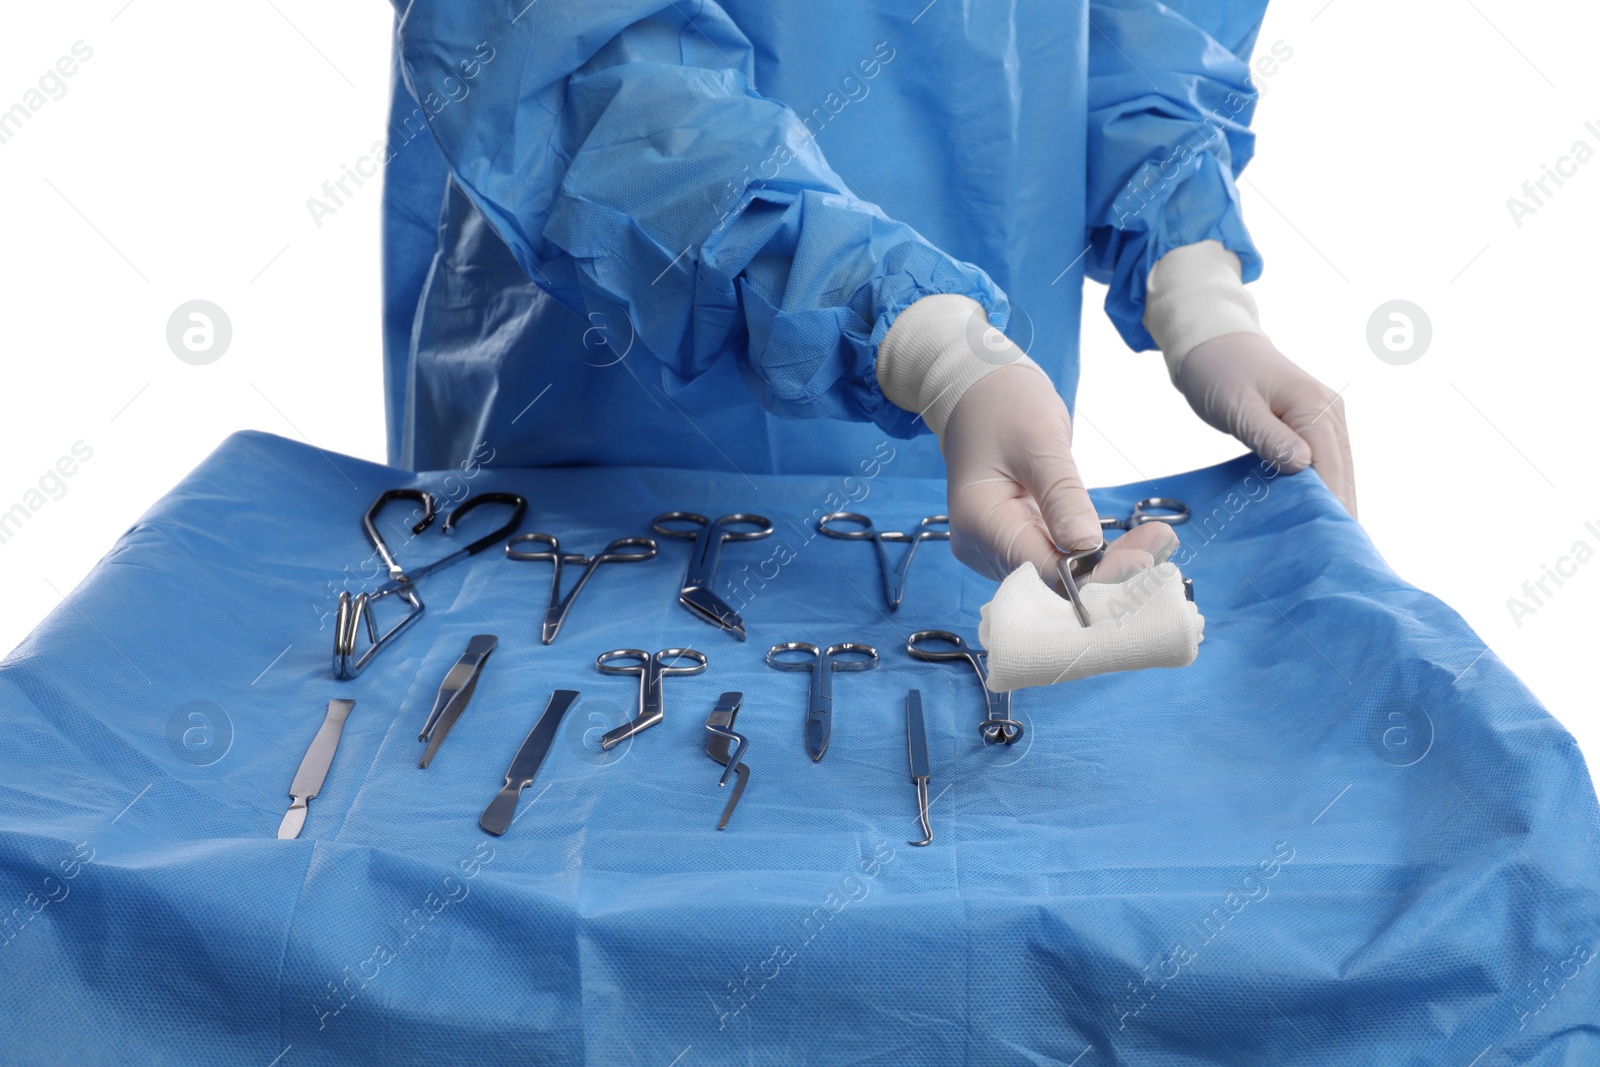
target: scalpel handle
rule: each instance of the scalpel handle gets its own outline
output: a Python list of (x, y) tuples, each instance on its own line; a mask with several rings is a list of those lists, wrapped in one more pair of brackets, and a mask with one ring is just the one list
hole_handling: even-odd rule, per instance
[(480, 817), (480, 828), (497, 836), (504, 834), (509, 827), (517, 808), (521, 792), (529, 782), (525, 781), (514, 782), (507, 777), (504, 787), (493, 799)]
[(333, 760), (342, 732), (343, 726), (356, 701), (347, 699), (330, 700), (324, 721), (306, 753), (289, 790), (290, 797), (310, 799), (318, 794)]

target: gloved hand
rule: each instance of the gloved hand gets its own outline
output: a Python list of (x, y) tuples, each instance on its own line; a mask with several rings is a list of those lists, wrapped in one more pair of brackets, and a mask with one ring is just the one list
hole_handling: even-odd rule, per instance
[(1170, 250), (1156, 263), (1148, 278), (1144, 324), (1164, 356), (1175, 385), (1205, 422), (1233, 436), (1290, 475), (1312, 465), (1353, 517), (1356, 513), (1353, 466), (1342, 402), (1337, 395), (1282, 355), (1260, 329), (1255, 303), (1242, 282), (1240, 259), (1214, 239)]
[[(876, 377), (888, 400), (920, 415), (939, 436), (947, 466), (952, 548), (958, 559), (987, 577), (1002, 581), (1024, 562), (1032, 562), (1045, 581), (1059, 586), (1057, 563), (1066, 552), (1099, 546), (1102, 528), (1071, 454), (1072, 427), (1066, 406), (1043, 371), (1000, 332), (990, 327), (984, 309), (972, 299), (947, 294), (925, 297), (901, 314), (879, 347)], [(1119, 538), (1093, 580), (1116, 580), (1171, 554), (1161, 532)]]
[(1203, 421), (1235, 437), (1262, 457), (1292, 475), (1312, 465), (1353, 517), (1357, 514), (1352, 458), (1342, 399), (1279, 352), (1265, 336), (1253, 333), (1229, 333), (1198, 344), (1184, 356), (1173, 381)]
[(1101, 526), (1071, 453), (1072, 428), (1067, 408), (1044, 373), (1030, 363), (1004, 366), (971, 385), (956, 404), (940, 438), (947, 469), (952, 550), (958, 559), (984, 576), (1001, 581), (1025, 561), (1032, 561), (1046, 582), (1058, 583), (1056, 565), (1066, 551), (1093, 548), (1102, 542)]

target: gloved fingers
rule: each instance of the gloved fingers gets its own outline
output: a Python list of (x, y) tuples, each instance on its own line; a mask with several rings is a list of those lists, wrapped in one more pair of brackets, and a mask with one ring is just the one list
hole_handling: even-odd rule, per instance
[(1312, 448), (1312, 465), (1328, 487), (1354, 518), (1356, 511), (1353, 465), (1342, 399), (1313, 379), (1308, 378), (1284, 413), (1286, 420)]
[(1179, 543), (1178, 536), (1168, 523), (1153, 522), (1138, 526), (1110, 542), (1101, 561), (1087, 578), (1086, 582), (1118, 583), (1169, 558)]
[(1265, 397), (1252, 393), (1240, 403), (1232, 421), (1231, 433), (1259, 456), (1275, 464), (1283, 473), (1294, 474), (1311, 465), (1315, 457), (1312, 445), (1274, 412)]
[(1023, 480), (1025, 488), (1033, 495), (1055, 544), (1069, 552), (1097, 547), (1102, 541), (1098, 512), (1091, 500), (1069, 449), (1070, 438), (1060, 437), (1051, 441), (1049, 449), (1038, 449), (1029, 455)]
[(1011, 479), (993, 478), (967, 484), (950, 494), (951, 548), (957, 559), (978, 573), (1000, 582), (1025, 561), (1031, 561), (1048, 582), (1055, 573), (1057, 561), (1063, 557), (1052, 540), (1036, 503), (1024, 488)]

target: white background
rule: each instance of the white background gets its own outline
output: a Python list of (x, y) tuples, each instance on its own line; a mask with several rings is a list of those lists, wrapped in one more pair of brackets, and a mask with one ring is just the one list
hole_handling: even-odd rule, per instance
[[(1293, 56), (1259, 77), (1258, 152), (1241, 185), (1249, 222), (1269, 266), (1254, 291), (1275, 342), (1347, 399), (1363, 523), (1396, 571), (1455, 607), (1596, 758), (1600, 735), (1592, 667), (1599, 656), (1600, 558), (1589, 562), (1519, 625), (1506, 602), (1581, 539), (1600, 550), (1594, 419), (1597, 387), (1593, 245), (1600, 202), (1600, 157), (1585, 164), (1517, 227), (1506, 201), (1581, 140), (1600, 151), (1600, 17), (1586, 4), (1552, 9), (1497, 0), (1294, 0), (1271, 10), (1257, 55), (1279, 41)], [(379, 187), (371, 181), (318, 229), (305, 202), (383, 135), (391, 8), (285, 0), (94, 0), (88, 3), (17, 5), (0, 40), (0, 111), (15, 103), (79, 40), (94, 54), (0, 151), (6, 239), (0, 270), (6, 405), (0, 424), (0, 511), (12, 506), (80, 439), (94, 455), (0, 552), (0, 646), (14, 647), (149, 505), (234, 429), (258, 428), (381, 462)], [(1103, 293), (1090, 289), (1076, 455), (1090, 482), (1109, 485), (1206, 465), (1242, 451), (1190, 415), (1154, 354), (1130, 355), (1098, 311)], [(232, 319), (233, 344), (216, 364), (182, 364), (166, 346), (166, 319), (179, 304), (198, 297), (219, 303)], [(1397, 297), (1420, 305), (1432, 321), (1432, 346), (1410, 366), (1381, 363), (1365, 341), (1374, 308)]]

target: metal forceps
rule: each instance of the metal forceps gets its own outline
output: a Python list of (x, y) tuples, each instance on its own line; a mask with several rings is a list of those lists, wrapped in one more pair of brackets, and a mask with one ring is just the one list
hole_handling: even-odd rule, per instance
[[(639, 649), (620, 649), (602, 653), (596, 660), (596, 668), (604, 673), (637, 675), (639, 679), (638, 713), (634, 719), (605, 733), (601, 739), (601, 749), (607, 749), (662, 721), (664, 717), (662, 678), (668, 675), (689, 675), (701, 673), (707, 669), (707, 659), (702, 653), (690, 648), (668, 648), (652, 654)], [(691, 666), (675, 666), (679, 659), (690, 659)], [(620, 664), (615, 661), (632, 661)]]
[[(420, 535), (437, 518), (438, 506), (433, 495), (420, 489), (384, 490), (369, 507), (362, 521), (366, 535), (387, 569), (389, 579), (370, 593), (350, 594), (347, 590), (340, 593), (334, 633), (333, 671), (336, 678), (353, 678), (362, 672), (374, 656), (413, 623), (426, 608), (416, 588), (417, 581), (477, 553), (508, 536), (521, 523), (527, 507), (525, 498), (512, 493), (491, 492), (474, 495), (460, 502), (444, 520), (440, 531), (448, 536), (463, 517), (483, 504), (498, 503), (513, 505), (513, 515), (503, 526), (446, 556), (409, 572), (403, 569), (376, 526), (377, 517), (386, 505), (397, 499), (413, 500), (422, 506), (423, 517), (410, 528), (413, 535)], [(406, 615), (380, 636), (372, 608), (373, 603), (388, 596), (397, 596), (410, 607)], [(363, 627), (371, 643), (358, 657), (356, 646)]]
[[(733, 633), (741, 642), (746, 636), (742, 618), (711, 589), (724, 542), (758, 540), (774, 533), (772, 521), (760, 515), (741, 513), (726, 515), (714, 520), (695, 513), (675, 511), (658, 515), (652, 522), (652, 531), (661, 536), (694, 541), (684, 580), (679, 593), (679, 603), (701, 620)], [(695, 529), (667, 526), (671, 522), (690, 523)], [(735, 531), (730, 528), (737, 525), (754, 526), (751, 530)]]
[[(1138, 500), (1127, 519), (1119, 519), (1113, 516), (1098, 516), (1103, 530), (1112, 529), (1127, 531), (1150, 522), (1163, 522), (1173, 526), (1187, 522), (1191, 514), (1188, 504), (1171, 498), (1152, 497)], [(1088, 628), (1091, 624), (1077, 580), (1084, 577), (1102, 560), (1108, 542), (1103, 541), (1099, 547), (1072, 553), (1058, 564), (1058, 572), (1081, 627)], [(1185, 596), (1193, 600), (1192, 581), (1184, 579)]]
[(1098, 516), (1103, 530), (1112, 529), (1126, 531), (1149, 522), (1164, 522), (1174, 526), (1187, 522), (1191, 515), (1190, 507), (1184, 502), (1170, 498), (1150, 497), (1138, 501), (1127, 518), (1119, 519), (1113, 516)]
[[(886, 601), (891, 611), (898, 611), (904, 596), (909, 569), (917, 549), (922, 542), (929, 540), (950, 540), (949, 517), (945, 515), (925, 516), (910, 532), (878, 531), (866, 515), (841, 511), (826, 515), (819, 520), (818, 529), (823, 535), (840, 540), (869, 540), (873, 542), (879, 560)], [(885, 542), (910, 544), (898, 567), (891, 567)], [(857, 529), (840, 528), (839, 523), (854, 523)]]
[(925, 630), (911, 634), (905, 649), (912, 658), (928, 662), (964, 661), (972, 668), (983, 690), (986, 707), (986, 717), (980, 724), (980, 731), (985, 743), (1012, 745), (1023, 736), (1024, 725), (1011, 717), (1011, 693), (992, 693), (987, 683), (987, 650), (967, 644), (959, 635), (940, 630)]
[[(627, 537), (614, 540), (593, 558), (577, 553), (562, 553), (557, 537), (543, 533), (526, 533), (511, 539), (505, 548), (507, 559), (519, 561), (550, 561), (553, 565), (550, 601), (541, 629), (541, 641), (548, 645), (554, 641), (576, 598), (599, 567), (608, 563), (640, 562), (654, 558), (658, 550), (657, 541), (648, 537)], [(584, 569), (577, 582), (564, 598), (561, 594), (563, 564), (581, 565)], [(513, 547), (525, 541), (549, 546), (544, 551), (525, 551)]]
[(742, 761), (748, 750), (749, 743), (747, 738), (733, 730), (733, 724), (740, 710), (743, 694), (739, 692), (724, 692), (708, 717), (705, 725), (708, 735), (704, 746), (707, 755), (725, 768), (719, 780), (719, 787), (726, 787), (730, 776), (737, 775), (735, 786), (716, 829), (725, 829), (733, 811), (743, 793), (750, 775), (749, 769)]
[[(805, 731), (806, 746), (813, 762), (820, 762), (826, 752), (831, 735), (832, 676), (835, 671), (863, 671), (876, 667), (879, 655), (874, 647), (865, 644), (849, 642), (836, 644), (824, 648), (805, 642), (786, 642), (772, 646), (766, 656), (767, 665), (778, 670), (811, 672), (811, 681)], [(805, 659), (785, 659), (781, 657), (794, 652), (804, 653)]]

